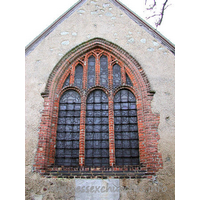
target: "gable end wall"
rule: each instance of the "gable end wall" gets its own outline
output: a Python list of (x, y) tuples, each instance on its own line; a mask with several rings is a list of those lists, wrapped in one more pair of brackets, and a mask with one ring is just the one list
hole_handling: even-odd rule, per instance
[[(160, 115), (160, 123), (158, 127), (158, 131), (160, 138), (158, 145), (158, 151), (162, 153), (163, 166), (151, 180), (147, 179), (142, 179), (120, 180), (120, 186), (129, 188), (134, 185), (148, 188), (149, 184), (155, 185), (157, 183), (167, 187), (167, 192), (154, 192), (146, 193), (143, 191), (134, 194), (131, 189), (121, 193), (121, 199), (130, 199), (133, 197), (139, 199), (151, 198), (158, 199), (174, 199), (174, 140), (175, 136), (174, 131), (175, 127), (174, 98), (175, 97), (174, 90), (174, 67), (175, 58), (173, 53), (131, 19), (120, 9), (114, 5), (111, 1), (105, 0), (97, 0), (89, 1), (85, 2), (41, 41), (35, 48), (35, 49), (26, 56), (26, 145), (26, 198), (30, 199), (39, 194), (45, 198), (53, 196), (55, 199), (70, 198), (69, 193), (64, 192), (66, 187), (74, 187), (74, 179), (61, 180), (56, 178), (43, 179), (39, 174), (31, 172), (33, 165), (38, 143), (38, 134), (44, 101), (41, 95), (45, 90), (46, 85), (50, 75), (57, 63), (70, 51), (75, 47), (94, 38), (101, 38), (117, 45), (128, 53), (137, 61), (144, 71), (149, 81), (152, 92), (155, 92), (151, 105), (152, 113)], [(74, 191), (72, 190), (72, 197)]]

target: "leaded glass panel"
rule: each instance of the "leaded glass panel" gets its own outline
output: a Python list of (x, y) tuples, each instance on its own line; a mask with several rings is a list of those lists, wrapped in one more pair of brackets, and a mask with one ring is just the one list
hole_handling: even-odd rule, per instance
[(88, 166), (98, 166), (96, 167), (105, 166), (109, 166), (109, 137), (108, 116), (108, 100), (107, 96), (103, 91), (99, 90), (94, 90), (96, 91), (91, 92), (88, 97), (87, 99), (86, 114), (86, 125), (85, 146), (85, 165)]
[(139, 148), (138, 131), (137, 118), (136, 101), (135, 97), (131, 91), (123, 89), (125, 90), (121, 90), (115, 95), (114, 100), (114, 121), (115, 127), (114, 125), (115, 135), (115, 147), (116, 165), (138, 165), (139, 163)]
[(63, 83), (63, 87), (69, 86), (70, 79), (70, 75), (68, 75), (68, 77), (66, 79), (64, 85)]
[(113, 67), (113, 88), (115, 88), (121, 85), (121, 69), (119, 65), (117, 64), (116, 63)]
[(108, 60), (106, 56), (104, 54), (102, 57), (101, 55), (100, 62), (100, 82), (101, 86), (108, 88)]
[(95, 58), (94, 56), (90, 56), (88, 60), (88, 70), (87, 83), (87, 87), (89, 88), (95, 86)]
[(82, 83), (83, 73), (83, 69), (82, 64), (81, 66), (80, 64), (76, 66), (75, 72), (75, 76), (74, 85), (80, 88), (82, 88)]
[(132, 86), (133, 86), (133, 85), (128, 75), (126, 73), (126, 84)]
[(61, 166), (73, 166), (71, 167), (79, 166), (79, 140), (80, 122), (80, 118), (81, 100), (80, 96), (77, 92), (72, 90), (68, 90), (61, 96), (59, 104), (59, 110), (58, 119), (57, 132), (56, 147), (56, 151), (55, 164)]

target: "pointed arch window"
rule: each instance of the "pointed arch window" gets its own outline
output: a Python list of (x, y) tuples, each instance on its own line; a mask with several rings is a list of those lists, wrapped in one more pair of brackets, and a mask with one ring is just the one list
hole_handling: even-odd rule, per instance
[(113, 67), (113, 88), (115, 88), (121, 85), (121, 69), (119, 65), (117, 64), (116, 63)]
[(81, 103), (81, 99), (80, 96), (76, 91), (73, 90), (69, 90), (64, 93), (60, 99), (59, 105), (58, 122), (57, 129), (56, 150), (56, 156), (55, 161), (56, 165), (71, 166), (79, 166), (79, 132)]
[(70, 80), (70, 76), (69, 74), (65, 81), (63, 85), (63, 87), (69, 86)]
[(75, 73), (75, 78), (74, 85), (80, 88), (82, 88), (82, 83), (83, 73), (83, 69), (82, 64), (81, 66), (80, 64), (76, 66)]
[(116, 165), (138, 165), (139, 163), (139, 149), (138, 132), (137, 119), (136, 100), (134, 95), (128, 90), (122, 89), (124, 90), (121, 90), (115, 95), (114, 100), (114, 120), (115, 128), (114, 126), (115, 136), (115, 145)]
[(90, 56), (88, 60), (88, 70), (87, 75), (88, 73), (87, 81), (88, 79), (87, 83), (87, 87), (89, 88), (95, 86), (95, 58), (94, 56)]
[(107, 56), (103, 55), (102, 57), (101, 55), (100, 62), (100, 85), (102, 85), (102, 86), (107, 88), (108, 86), (108, 61)]
[(108, 98), (106, 94), (101, 90), (94, 90), (94, 91), (90, 93), (87, 99), (86, 118), (86, 127), (85, 148), (85, 166), (109, 166), (109, 135), (108, 108)]
[(132, 86), (133, 86), (133, 85), (128, 75), (126, 73), (126, 84)]
[[(93, 177), (98, 175), (97, 172), (103, 176), (106, 174), (115, 175), (125, 178), (131, 174), (134, 176), (146, 177), (156, 173), (158, 169), (162, 168), (162, 155), (158, 151), (157, 145), (159, 140), (158, 127), (160, 120), (160, 116), (152, 112), (151, 107), (151, 103), (153, 95), (151, 91), (150, 84), (141, 66), (129, 54), (119, 47), (98, 38), (94, 46), (92, 42), (82, 44), (82, 49), (78, 47), (77, 55), (75, 51), (71, 51), (57, 64), (49, 77), (45, 90), (42, 94), (44, 101), (44, 108), (42, 113), (39, 133), (37, 155), (36, 153), (34, 168), (41, 173), (55, 172), (59, 175), (62, 173), (68, 173), (70, 178), (74, 174), (81, 176)], [(120, 173), (120, 171), (127, 172), (129, 174)], [(108, 173), (101, 172), (99, 171), (108, 171)]]
[[(108, 167), (110, 162), (109, 143), (110, 138), (109, 135), (109, 112), (111, 108), (109, 110), (109, 103), (107, 94), (101, 89), (97, 88), (87, 95), (86, 102), (82, 102), (85, 106), (86, 115), (85, 116), (85, 136), (84, 157), (85, 161), (84, 165), (90, 167)], [(122, 89), (115, 94), (111, 99), (111, 104), (114, 104), (114, 125), (115, 155), (115, 164), (120, 166), (129, 165), (139, 165), (139, 144), (138, 137), (137, 118), (136, 99), (133, 93), (127, 89)], [(56, 165), (73, 166), (79, 166), (79, 145), (81, 145), (83, 141), (79, 141), (80, 133), (81, 96), (75, 91), (71, 89), (64, 93), (60, 99), (59, 108), (57, 131), (56, 156)], [(83, 76), (83, 65), (78, 64), (75, 69), (75, 73), (74, 86), (78, 87), (81, 91), (82, 85), (86, 85), (86, 91), (95, 86), (95, 80), (98, 75), (96, 58), (93, 55), (88, 58), (87, 77), (87, 84), (82, 84)], [(103, 55), (100, 58), (100, 72), (99, 76), (100, 80), (100, 86), (106, 90), (109, 86), (108, 75), (108, 60), (107, 56)], [(113, 75), (113, 91), (118, 87), (122, 85), (121, 68), (118, 64), (114, 64), (112, 73)], [(125, 74), (126, 84), (131, 85), (133, 84), (127, 74)], [(64, 86), (69, 86), (69, 82), (70, 74), (65, 81)]]

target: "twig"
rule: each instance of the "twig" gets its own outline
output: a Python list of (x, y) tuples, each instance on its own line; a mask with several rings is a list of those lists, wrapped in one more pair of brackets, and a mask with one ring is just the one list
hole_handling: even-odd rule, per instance
[[(154, 14), (148, 17), (145, 18), (148, 19), (149, 19), (153, 17), (160, 16), (160, 17), (156, 23), (155, 21), (155, 24), (156, 28), (161, 25), (163, 19), (164, 13), (165, 10), (171, 5), (173, 4), (167, 5), (168, 0), (164, 0), (166, 1), (163, 3), (162, 9), (161, 7), (161, 12), (156, 14)], [(152, 10), (156, 5), (156, 0), (154, 0), (154, 5), (151, 5), (153, 6), (146, 9), (148, 10)], [(147, 1), (148, 0), (145, 0), (145, 6), (147, 2)]]
[(161, 16), (160, 20), (156, 23), (155, 22), (156, 27), (160, 26), (162, 22), (164, 14), (166, 3), (167, 5), (168, 0), (166, 0), (163, 5), (162, 10), (160, 16), (161, 14)]
[[(150, 7), (146, 9), (148, 10), (152, 10), (156, 5), (156, 1), (154, 0), (154, 4)], [(147, 0), (145, 2), (145, 6), (147, 2)]]
[(156, 16), (160, 16), (162, 14), (155, 14), (153, 15), (145, 18), (148, 19), (149, 19)]

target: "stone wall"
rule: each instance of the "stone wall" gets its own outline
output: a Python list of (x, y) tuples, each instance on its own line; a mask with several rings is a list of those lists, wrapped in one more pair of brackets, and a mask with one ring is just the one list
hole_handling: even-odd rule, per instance
[[(163, 161), (163, 169), (159, 170), (153, 179), (130, 179), (120, 180), (120, 184), (124, 189), (120, 191), (121, 199), (174, 199), (174, 171), (175, 159), (174, 146), (175, 141), (174, 126), (175, 119), (174, 106), (174, 59), (174, 55), (154, 38), (126, 15), (123, 11), (116, 7), (109, 0), (97, 0), (90, 1), (88, 0), (77, 10), (42, 41), (26, 58), (26, 140), (25, 138), (26, 145), (26, 199), (73, 199), (75, 195), (74, 189), (70, 192), (65, 192), (65, 188), (72, 186), (75, 188), (75, 179), (44, 178), (37, 174), (32, 172), (32, 168), (37, 148), (38, 140), (38, 129), (40, 124), (41, 114), (43, 107), (43, 99), (40, 94), (44, 91), (49, 76), (56, 65), (64, 55), (76, 46), (96, 37), (102, 38), (118, 45), (130, 54), (142, 67), (149, 80), (152, 90), (156, 92), (152, 101), (151, 108), (154, 113), (160, 114), (160, 122), (158, 132), (160, 136), (159, 145), (159, 152), (161, 152)], [(156, 190), (158, 186), (162, 185), (165, 189), (161, 191), (148, 192), (149, 184)], [(131, 189), (132, 185), (137, 185), (142, 188), (139, 192), (135, 192)]]

